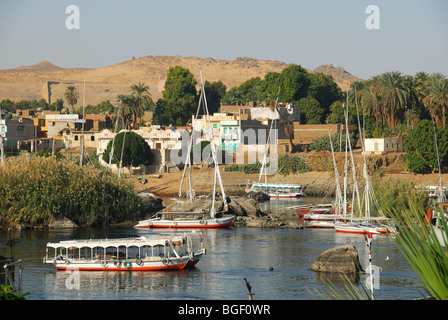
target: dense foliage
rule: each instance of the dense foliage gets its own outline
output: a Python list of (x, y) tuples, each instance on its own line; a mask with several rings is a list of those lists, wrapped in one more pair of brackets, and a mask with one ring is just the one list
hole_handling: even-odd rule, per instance
[[(302, 173), (310, 171), (309, 167), (304, 160), (297, 156), (293, 156), (288, 154), (285, 154), (277, 158), (277, 172), (283, 175)], [(261, 163), (257, 162), (253, 164), (239, 165), (233, 164), (229, 166), (224, 168), (224, 172), (230, 172), (234, 171), (243, 172), (248, 174), (259, 173), (261, 168)], [(269, 169), (269, 162), (267, 166)]]
[(109, 142), (103, 154), (102, 159), (107, 163), (109, 163), (110, 155), (112, 147), (112, 142), (114, 145), (112, 163), (119, 165), (121, 161), (123, 167), (137, 167), (143, 165), (151, 165), (153, 161), (154, 157), (149, 146), (143, 138), (137, 133), (130, 131), (122, 132), (116, 135), (114, 139)]
[[(308, 151), (331, 151), (331, 145), (329, 136), (326, 135), (322, 137), (313, 141), (308, 147)], [(333, 150), (336, 152), (341, 151), (345, 151), (346, 143), (346, 134), (336, 134), (331, 137), (331, 141), (333, 145)], [(350, 135), (350, 145), (352, 149), (356, 146), (357, 138), (353, 131)]]
[(6, 226), (24, 223), (36, 226), (45, 226), (59, 216), (65, 216), (79, 224), (86, 225), (100, 225), (128, 220), (134, 220), (140, 218), (141, 202), (134, 192), (133, 187), (127, 180), (118, 178), (110, 172), (90, 166), (79, 167), (76, 163), (53, 160), (49, 157), (39, 157), (19, 156), (7, 158), (4, 164), (0, 169), (0, 225)]
[(223, 99), (223, 104), (234, 104), (238, 103), (242, 104), (253, 101), (261, 102), (262, 101), (272, 104), (279, 92), (278, 98), (279, 102), (287, 102), (293, 104), (301, 109), (301, 122), (309, 124), (323, 123), (330, 112), (330, 107), (333, 103), (342, 99), (343, 95), (341, 90), (334, 81), (332, 77), (321, 73), (315, 74), (309, 73), (299, 65), (290, 65), (280, 73), (270, 72), (265, 75), (264, 80), (257, 77), (250, 79), (238, 86), (227, 91)]
[[(438, 164), (436, 144), (434, 137), (434, 126), (432, 122), (428, 120), (422, 120), (417, 127), (408, 134), (404, 142), (404, 149), (406, 153), (404, 159), (409, 170), (414, 173), (432, 173), (438, 171)], [(442, 172), (446, 170), (448, 166), (448, 131), (445, 127), (436, 129), (438, 152)]]

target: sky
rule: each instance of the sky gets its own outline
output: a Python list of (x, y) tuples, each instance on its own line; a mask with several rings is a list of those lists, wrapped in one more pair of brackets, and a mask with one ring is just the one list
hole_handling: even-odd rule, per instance
[[(64, 68), (82, 67), (89, 68), (103, 67), (126, 61), (132, 58), (153, 55), (210, 57), (230, 60), (244, 56), (259, 59), (276, 60), (288, 63), (300, 64), (304, 68), (313, 69), (323, 64), (331, 64), (342, 67), (352, 74), (363, 79), (389, 71), (397, 71), (412, 75), (422, 70), (428, 73), (439, 72), (448, 76), (448, 0), (269, 0), (159, 0), (0, 0), (0, 70), (35, 64), (45, 60)], [(66, 20), (73, 24), (73, 11), (65, 12), (70, 5), (75, 5), (79, 10), (79, 29), (68, 29)], [(373, 12), (365, 12), (368, 5), (375, 5), (380, 16), (373, 16)], [(366, 20), (369, 25), (375, 24), (379, 29), (366, 28)]]

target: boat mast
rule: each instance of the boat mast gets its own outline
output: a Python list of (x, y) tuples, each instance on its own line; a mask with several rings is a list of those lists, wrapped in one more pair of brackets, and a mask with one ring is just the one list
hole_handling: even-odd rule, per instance
[[(260, 171), (259, 179), (258, 182), (260, 183), (263, 172), (264, 172), (265, 180), (265, 184), (267, 184), (267, 158), (267, 154), (270, 148), (269, 147), (270, 143), (270, 139), (273, 126), (275, 124), (275, 120), (274, 117), (273, 117), (266, 142), (266, 146), (262, 165)], [(278, 100), (280, 92), (280, 86), (278, 92), (276, 99), (275, 106), (273, 112), (274, 116), (276, 111), (280, 116), (277, 105), (278, 105)]]
[[(208, 123), (211, 130), (210, 142), (212, 154), (213, 159), (215, 167), (215, 178), (214, 185), (216, 185), (216, 180), (218, 180), (220, 187), (224, 204), (225, 211), (228, 208), (226, 195), (225, 194), (219, 169), (219, 165), (217, 160), (216, 153), (215, 145), (213, 139), (213, 129), (211, 125), (206, 96), (205, 91), (205, 87), (204, 82), (202, 77), (202, 73), (200, 63), (199, 66), (199, 72), (200, 74), (203, 99), (204, 104), (203, 105), (205, 110), (204, 114), (208, 117)], [(212, 202), (211, 217), (214, 218), (215, 216), (215, 207), (214, 203), (215, 197), (215, 191), (212, 196)]]
[(355, 103), (357, 114), (357, 118), (359, 131), (362, 150), (363, 160), (363, 175), (366, 181), (365, 182), (365, 192), (364, 190), (365, 198), (365, 217), (370, 217), (370, 212), (371, 208), (370, 201), (372, 197), (371, 196), (371, 186), (368, 172), (366, 159), (365, 154), (365, 142), (363, 136), (363, 131), (361, 128), (359, 113), (356, 94), (356, 87), (354, 88), (355, 92)]
[(122, 102), (122, 98), (121, 97), (117, 113), (117, 117), (115, 126), (114, 135), (113, 140), (112, 138), (112, 143), (111, 150), (109, 156), (109, 169), (111, 169), (112, 158), (114, 154), (114, 142), (116, 134), (119, 121), (120, 110)]
[[(191, 181), (191, 160), (190, 156), (192, 147), (194, 140), (194, 121), (192, 121), (192, 129), (190, 138), (190, 142), (186, 158), (183, 172), (179, 189), (178, 197), (180, 198), (182, 195), (182, 188), (184, 179), (186, 172), (187, 168), (189, 172), (189, 187), (188, 194), (189, 200), (193, 200), (192, 186)], [(203, 97), (202, 93), (201, 92), (200, 96), (197, 109), (195, 118), (194, 119), (198, 118), (200, 108)], [(207, 69), (206, 71), (205, 78), (203, 79), (206, 79), (207, 75)], [(199, 67), (200, 69), (200, 64)]]
[(340, 183), (340, 178), (335, 158), (333, 145), (329, 126), (327, 120), (328, 131), (330, 142), (331, 149), (335, 173), (336, 187), (336, 214), (340, 214), (341, 212), (341, 207), (342, 195)]
[(441, 203), (446, 202), (446, 198), (445, 194), (443, 190), (443, 184), (442, 180), (440, 163), (439, 156), (438, 147), (437, 138), (434, 120), (434, 117), (432, 116), (433, 127), (434, 133), (434, 137), (436, 150), (438, 165), (439, 183), (438, 202)]
[(83, 111), (82, 128), (81, 142), (80, 151), (80, 161), (79, 165), (82, 166), (83, 160), (84, 141), (84, 130), (85, 116), (84, 112), (85, 104), (85, 74), (84, 76), (84, 80), (83, 97)]

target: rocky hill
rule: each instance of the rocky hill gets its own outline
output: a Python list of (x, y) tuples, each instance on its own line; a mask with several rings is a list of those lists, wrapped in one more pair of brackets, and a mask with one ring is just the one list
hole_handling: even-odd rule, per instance
[[(150, 92), (154, 101), (161, 97), (168, 67), (179, 65), (190, 70), (200, 83), (198, 61), (201, 65), (203, 77), (212, 82), (221, 80), (229, 88), (236, 86), (253, 77), (262, 77), (269, 72), (280, 72), (289, 65), (279, 61), (261, 60), (245, 57), (240, 57), (233, 60), (219, 60), (212, 58), (184, 57), (176, 56), (145, 56), (147, 57), (136, 58), (117, 64), (101, 68), (75, 68), (67, 69), (56, 66), (48, 61), (44, 61), (32, 66), (19, 67), (14, 69), (0, 70), (0, 101), (7, 98), (17, 102), (23, 99), (45, 99), (51, 103), (62, 97), (67, 86), (72, 85), (76, 86), (81, 96), (78, 100), (78, 106), (82, 105), (83, 84), (85, 76), (86, 88), (85, 100), (87, 104), (97, 104), (102, 101), (109, 100), (114, 104), (118, 94), (127, 94), (131, 85), (137, 82), (143, 82), (150, 87)], [(335, 68), (331, 65), (325, 65), (308, 72), (319, 72), (332, 75), (338, 85), (344, 90), (351, 82), (359, 79), (348, 73), (341, 67)]]

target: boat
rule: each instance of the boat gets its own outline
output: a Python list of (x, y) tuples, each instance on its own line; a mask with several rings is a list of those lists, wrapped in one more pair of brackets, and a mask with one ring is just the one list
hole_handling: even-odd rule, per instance
[[(160, 211), (148, 219), (142, 220), (137, 223), (133, 228), (227, 228), (234, 224), (235, 216), (226, 214), (228, 207), (228, 199), (224, 190), (216, 154), (216, 147), (212, 138), (210, 142), (212, 158), (214, 166), (214, 182), (212, 196), (211, 207), (208, 215), (205, 211), (197, 212), (180, 212)], [(189, 171), (189, 189), (187, 193), (188, 197), (187, 201), (193, 201), (193, 191), (191, 187), (191, 160), (189, 156), (186, 156), (185, 164), (179, 190), (179, 199), (182, 195), (182, 187), (185, 175)], [(199, 114), (201, 103), (204, 100), (204, 114), (209, 116), (205, 93), (204, 81), (202, 81), (202, 73), (199, 65), (199, 69), (202, 84), (201, 93), (196, 116)], [(216, 187), (219, 182), (222, 197), (224, 205), (224, 209), (220, 212), (216, 212), (215, 207)], [(187, 154), (190, 155), (194, 134), (191, 134), (189, 146)], [(210, 117), (208, 117), (211, 130), (213, 129), (210, 123)]]
[(334, 228), (335, 224), (335, 221), (333, 220), (312, 220), (306, 222), (305, 225), (306, 228)]
[[(346, 156), (344, 174), (344, 203), (346, 203), (346, 194), (348, 170), (347, 150), (347, 146), (349, 146), (351, 158), (353, 175), (353, 179), (355, 183), (355, 193), (358, 201), (357, 206), (361, 217), (353, 217), (353, 209), (350, 217), (347, 216), (347, 206), (343, 206), (344, 212), (344, 219), (336, 222), (334, 228), (336, 232), (359, 234), (369, 234), (367, 235), (377, 234), (394, 233), (396, 232), (393, 227), (378, 222), (384, 220), (388, 221), (391, 220), (384, 217), (375, 217), (374, 213), (376, 209), (381, 210), (381, 209), (376, 201), (375, 195), (371, 183), (367, 168), (367, 164), (365, 156), (365, 150), (363, 138), (359, 121), (359, 112), (358, 115), (358, 125), (360, 132), (363, 161), (363, 176), (365, 180), (364, 200), (364, 204), (361, 204), (357, 183), (356, 171), (353, 158), (348, 129), (348, 112), (344, 108), (346, 127), (346, 148), (345, 152)], [(355, 201), (355, 197), (353, 197), (353, 204)]]
[(216, 214), (214, 217), (206, 218), (203, 212), (158, 212), (149, 219), (139, 221), (137, 225), (134, 226), (134, 228), (201, 228), (226, 228), (232, 226), (234, 222), (234, 217), (233, 215), (217, 217)]
[(335, 223), (334, 228), (337, 232), (347, 233), (362, 234), (378, 234), (382, 233), (375, 227), (371, 225), (365, 221), (355, 222), (352, 220), (348, 221), (350, 222), (345, 222), (339, 221)]
[(149, 238), (144, 236), (133, 238), (109, 239), (69, 240), (47, 243), (46, 252), (43, 262), (54, 265), (58, 270), (74, 269), (82, 271), (147, 271), (180, 270), (196, 265), (200, 259), (205, 253), (205, 249), (202, 244), (202, 236), (200, 249), (194, 251), (192, 247), (192, 240), (190, 236), (184, 234), (176, 236)]
[(257, 183), (252, 183), (251, 187), (246, 189), (247, 192), (262, 192), (266, 194), (271, 198), (297, 198), (304, 197), (307, 195), (303, 191), (301, 185), (295, 184), (287, 184), (267, 183), (263, 183), (259, 182)]
[(311, 213), (315, 214), (319, 214), (326, 213), (330, 211), (333, 211), (333, 205), (331, 204), (303, 204), (305, 205), (301, 205), (292, 207), (296, 212), (299, 217), (303, 217), (307, 214)]

